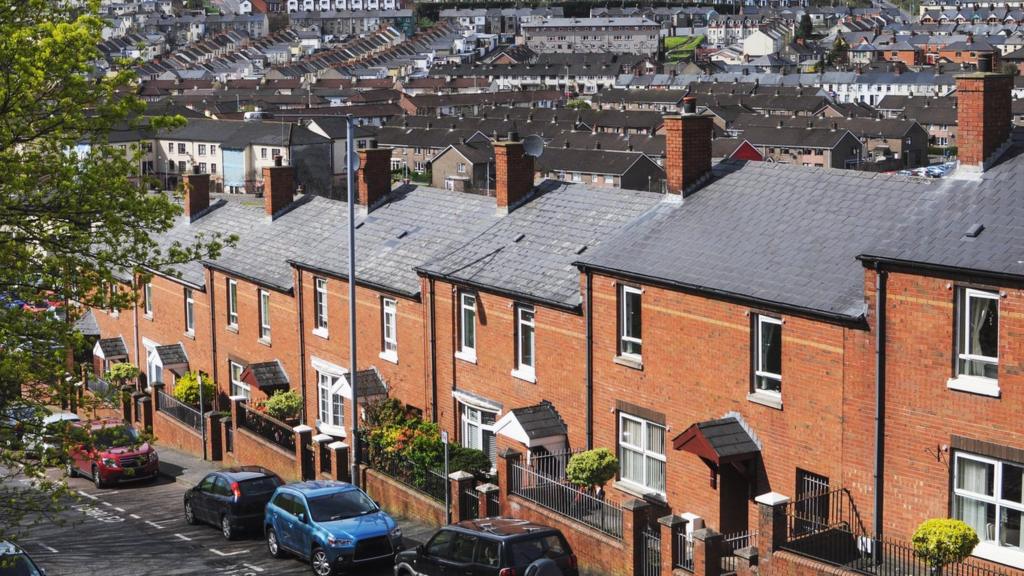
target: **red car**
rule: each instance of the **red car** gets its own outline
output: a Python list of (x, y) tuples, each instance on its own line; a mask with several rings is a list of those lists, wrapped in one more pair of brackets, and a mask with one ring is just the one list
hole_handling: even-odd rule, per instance
[(91, 478), (98, 489), (118, 482), (148, 479), (155, 479), (159, 473), (159, 460), (155, 449), (147, 442), (141, 442), (138, 434), (134, 428), (120, 420), (112, 419), (103, 421), (85, 422), (77, 425), (87, 436), (87, 440), (74, 446), (69, 450), (67, 471), (69, 478), (80, 474)]

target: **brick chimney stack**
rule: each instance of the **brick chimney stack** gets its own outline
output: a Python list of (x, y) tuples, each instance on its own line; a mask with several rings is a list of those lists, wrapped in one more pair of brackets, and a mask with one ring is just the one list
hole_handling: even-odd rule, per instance
[(263, 167), (263, 191), (265, 211), (267, 215), (273, 218), (283, 209), (290, 205), (293, 200), (295, 187), (294, 182), (294, 168), (290, 166), (283, 166), (282, 156), (274, 156), (274, 167)]
[(210, 175), (201, 173), (200, 174), (198, 166), (193, 166), (193, 173), (184, 175), (184, 215), (189, 218), (190, 222), (195, 221), (198, 217), (200, 213), (208, 208), (210, 204)]
[(367, 212), (371, 211), (391, 190), (391, 161), (392, 149), (388, 148), (359, 149), (360, 168), (356, 175), (357, 185), (357, 192), (356, 199), (358, 210)]
[(990, 66), (979, 65), (980, 71), (956, 77), (957, 113), (958, 133), (957, 138), (959, 162), (962, 167), (972, 170), (984, 171), (1008, 145), (1012, 127), (1011, 96), (1013, 78), (1009, 75), (989, 72)]
[(497, 209), (498, 215), (505, 215), (516, 208), (532, 191), (534, 183), (534, 157), (526, 155), (523, 144), (514, 134), (507, 140), (493, 142), (495, 158), (495, 178)]
[(666, 116), (664, 120), (666, 139), (666, 155), (665, 166), (667, 178), (667, 187), (669, 194), (684, 195), (688, 189), (710, 173), (712, 153), (712, 117), (696, 114), (696, 97), (686, 96), (683, 105), (683, 114)]

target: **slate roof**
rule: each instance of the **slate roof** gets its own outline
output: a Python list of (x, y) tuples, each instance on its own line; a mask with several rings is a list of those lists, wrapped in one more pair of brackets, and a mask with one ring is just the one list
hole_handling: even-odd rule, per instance
[(592, 150), (572, 148), (553, 148), (546, 148), (541, 156), (536, 159), (536, 169), (549, 172), (553, 171), (578, 172), (598, 174), (623, 175), (636, 163), (644, 159), (644, 154), (637, 152), (598, 150)]
[(880, 237), (893, 233), (937, 184), (925, 179), (774, 163), (725, 161), (713, 167), (713, 180), (680, 203), (665, 203), (577, 260), (581, 266), (649, 279), (720, 295), (734, 296), (770, 305), (814, 312), (843, 321), (860, 321), (864, 316), (863, 268), (855, 258)]
[[(925, 194), (908, 221), (892, 234), (882, 237), (865, 250), (865, 259), (886, 259), (954, 269), (968, 269), (995, 275), (1024, 276), (1024, 198), (1020, 193), (1024, 175), (1024, 132), (1019, 128), (1013, 133), (1014, 144), (997, 165), (984, 172), (979, 181), (963, 180), (945, 180)], [(976, 238), (965, 237), (966, 231), (977, 223), (985, 227)]]
[(542, 401), (541, 403), (533, 406), (512, 409), (511, 411), (529, 438), (535, 439), (563, 435), (567, 435), (567, 427), (557, 411), (549, 401)]
[(161, 363), (165, 366), (188, 363), (188, 357), (182, 345), (179, 343), (170, 345), (156, 346), (155, 351), (160, 359)]
[(89, 309), (74, 323), (75, 330), (85, 336), (99, 336), (101, 333), (95, 317), (91, 309)]
[(122, 337), (118, 336), (119, 337), (99, 339), (98, 344), (103, 354), (104, 358), (108, 359), (113, 358), (127, 356), (128, 352), (124, 341)]
[(368, 369), (356, 372), (356, 389), (357, 395), (364, 403), (370, 397), (384, 395), (387, 393), (387, 387), (380, 374), (376, 368), (372, 367)]
[(275, 360), (273, 361), (249, 364), (246, 369), (251, 375), (257, 386), (262, 389), (287, 388), (289, 385), (289, 381), (279, 361)]
[(579, 276), (572, 264), (584, 250), (590, 250), (604, 242), (612, 234), (661, 202), (663, 194), (546, 181), (538, 186), (534, 197), (482, 232), (473, 240), (460, 243), (458, 248), (419, 267), (422, 272), (472, 286), (477, 286), (565, 308), (574, 308), (580, 305)]
[(761, 450), (736, 418), (729, 417), (698, 423), (697, 427), (722, 459), (729, 457), (755, 453)]

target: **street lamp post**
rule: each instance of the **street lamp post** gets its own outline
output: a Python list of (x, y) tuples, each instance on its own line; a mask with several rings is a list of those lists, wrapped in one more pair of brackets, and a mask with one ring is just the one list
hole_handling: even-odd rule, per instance
[(349, 307), (349, 381), (351, 392), (351, 483), (359, 487), (359, 454), (360, 448), (358, 426), (359, 411), (358, 406), (356, 351), (356, 285), (355, 262), (355, 201), (356, 195), (355, 172), (358, 166), (354, 150), (354, 128), (351, 114), (346, 119), (346, 158), (347, 168), (346, 173), (348, 220), (348, 285)]

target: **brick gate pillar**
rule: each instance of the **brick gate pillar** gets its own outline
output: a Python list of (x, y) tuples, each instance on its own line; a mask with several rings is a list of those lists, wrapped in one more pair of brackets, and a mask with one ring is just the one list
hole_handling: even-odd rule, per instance
[(301, 424), (294, 427), (293, 431), (295, 435), (295, 454), (297, 478), (304, 480), (313, 479), (315, 463), (312, 454), (306, 455), (306, 451), (311, 451), (312, 435), (313, 429), (307, 425)]
[(332, 460), (332, 466), (331, 475), (335, 480), (351, 482), (349, 460), (349, 449), (346, 443), (340, 441), (336, 441), (329, 444), (328, 447), (331, 452)]
[(497, 472), (499, 480), (499, 515), (513, 515), (511, 509), (508, 496), (514, 485), (517, 486), (519, 481), (518, 475), (514, 474), (515, 470), (513, 469), (512, 464), (519, 464), (522, 453), (510, 448), (506, 448), (503, 452), (499, 452), (499, 456), (497, 464)]
[(773, 553), (778, 547), (785, 543), (788, 536), (787, 517), (788, 505), (790, 501), (789, 497), (775, 492), (770, 492), (756, 497), (755, 501), (758, 505), (758, 553), (759, 571), (765, 572), (769, 568)]
[(723, 544), (723, 536), (711, 529), (701, 529), (693, 532), (693, 576), (721, 576), (721, 555)]
[(678, 544), (679, 535), (685, 533), (688, 520), (676, 515), (668, 515), (658, 518), (660, 530), (661, 550), (661, 576), (672, 576), (674, 567), (682, 563), (684, 551)]
[[(333, 478), (333, 461), (329, 462), (328, 471), (324, 472), (323, 460), (324, 448), (326, 448), (334, 441), (332, 436), (325, 434), (318, 434), (312, 437), (313, 446), (315, 447), (314, 458), (314, 477), (317, 478), (325, 474)], [(334, 455), (327, 448), (327, 457), (329, 458)]]
[(206, 442), (208, 459), (212, 461), (220, 461), (223, 457), (222, 449), (223, 445), (221, 436), (223, 428), (221, 424), (221, 416), (219, 412), (214, 411), (210, 411), (203, 415), (205, 420)]
[(492, 497), (497, 495), (500, 490), (499, 486), (491, 483), (487, 483), (476, 486), (476, 490), (478, 499), (478, 509), (480, 517), (486, 517), (490, 516), (489, 509), (489, 503)]
[(472, 519), (468, 506), (463, 506), (463, 494), (467, 491), (471, 490), (475, 481), (475, 477), (470, 473), (463, 471), (457, 471), (449, 474), (448, 479), (449, 501), (451, 508), (451, 522), (458, 522), (464, 520)]
[(643, 574), (642, 564), (644, 556), (642, 549), (646, 544), (643, 534), (644, 529), (649, 525), (648, 513), (652, 507), (648, 502), (637, 499), (630, 499), (622, 504), (623, 518), (623, 545), (627, 555), (625, 566), (631, 574)]

